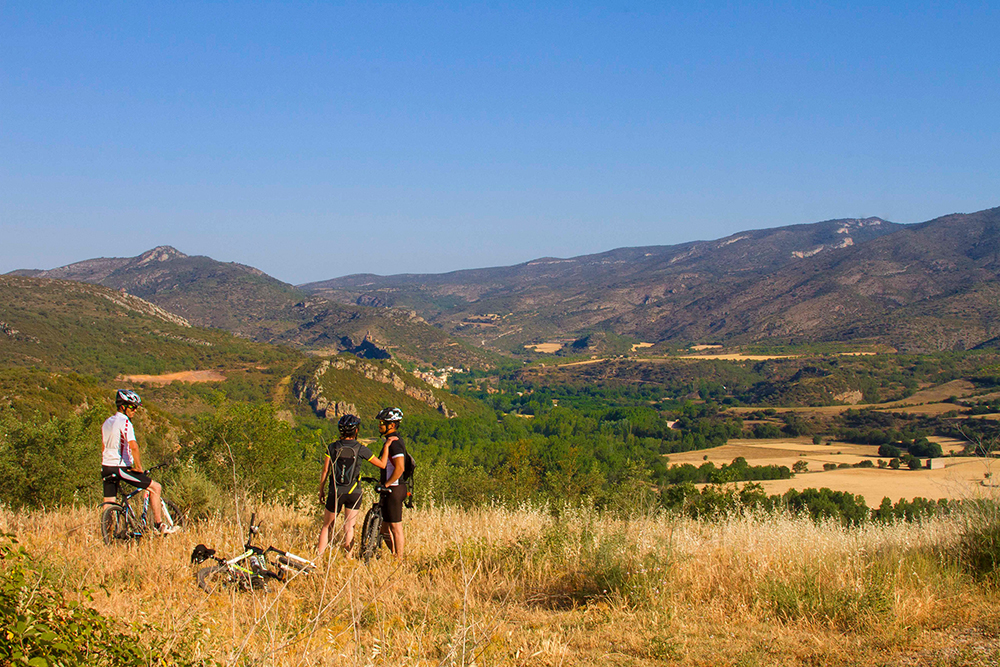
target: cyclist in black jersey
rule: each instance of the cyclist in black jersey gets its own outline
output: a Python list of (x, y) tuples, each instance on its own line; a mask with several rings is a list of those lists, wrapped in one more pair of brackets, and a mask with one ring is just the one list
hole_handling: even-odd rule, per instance
[(383, 408), (376, 416), (379, 423), (379, 432), (385, 439), (381, 458), (387, 462), (382, 474), (382, 485), (388, 492), (383, 501), (382, 510), (383, 516), (382, 531), (385, 543), (397, 558), (402, 558), (405, 541), (402, 528), (402, 508), (407, 496), (407, 485), (401, 478), (405, 469), (406, 449), (397, 431), (403, 416), (400, 409), (393, 407)]
[[(376, 457), (369, 448), (356, 440), (360, 420), (356, 415), (346, 414), (338, 421), (338, 428), (341, 438), (328, 446), (320, 478), (319, 489), (319, 501), (325, 504), (324, 519), (318, 541), (317, 550), (320, 555), (325, 551), (331, 538), (337, 515), (343, 509), (345, 515), (343, 547), (349, 558), (353, 540), (355, 523), (360, 512), (362, 492), (359, 482), (361, 463), (363, 459), (384, 470), (386, 466), (386, 456)], [(330, 480), (328, 492), (325, 488), (328, 476)]]

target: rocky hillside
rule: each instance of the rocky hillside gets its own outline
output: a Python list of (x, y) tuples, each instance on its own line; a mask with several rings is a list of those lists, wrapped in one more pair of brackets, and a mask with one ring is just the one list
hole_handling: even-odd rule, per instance
[(468, 339), (513, 351), (529, 344), (550, 341), (568, 346), (599, 332), (652, 343), (777, 341), (795, 343), (835, 340), (872, 340), (915, 352), (985, 345), (999, 334), (995, 321), (1000, 300), (996, 261), (1000, 208), (969, 214), (955, 214), (915, 225), (899, 225), (876, 218), (839, 220), (746, 232), (715, 241), (624, 249), (569, 259), (543, 259), (516, 266), (432, 275), (352, 276), (301, 286), (306, 291), (343, 302), (411, 307), (430, 322)]
[(185, 320), (135, 296), (101, 286), (70, 281), (0, 275), (0, 368), (28, 367), (57, 372), (72, 372), (110, 379), (122, 374), (138, 373), (153, 374), (168, 372), (245, 366), (250, 358), (257, 363), (285, 362), (299, 355), (286, 348), (277, 348), (239, 339), (223, 331), (193, 327)]
[(284, 344), (308, 350), (327, 352), (351, 351), (364, 356), (395, 356), (422, 366), (437, 367), (450, 366), (483, 367), (493, 363), (491, 357), (431, 326), (410, 309), (391, 309), (339, 304), (309, 295), (254, 268), (236, 263), (222, 263), (205, 256), (189, 256), (169, 246), (160, 246), (133, 258), (102, 258), (88, 260), (50, 270), (17, 271), (10, 274), (96, 283), (140, 297), (198, 326), (223, 329), (254, 341)]

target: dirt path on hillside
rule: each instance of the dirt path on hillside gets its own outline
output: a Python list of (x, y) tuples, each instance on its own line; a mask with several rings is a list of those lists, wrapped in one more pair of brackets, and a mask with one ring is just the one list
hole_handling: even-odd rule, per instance
[(228, 378), (222, 373), (215, 370), (202, 370), (200, 371), (188, 371), (169, 373), (157, 375), (150, 375), (138, 374), (122, 376), (120, 379), (124, 381), (131, 382), (165, 385), (176, 381), (192, 383), (224, 381)]

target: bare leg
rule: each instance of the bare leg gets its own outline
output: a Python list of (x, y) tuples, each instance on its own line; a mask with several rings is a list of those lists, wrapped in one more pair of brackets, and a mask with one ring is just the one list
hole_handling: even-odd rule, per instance
[(345, 514), (344, 537), (342, 547), (349, 557), (353, 545), (354, 529), (360, 510), (345, 508)]
[(401, 521), (392, 523), (384, 522), (382, 525), (382, 532), (385, 537), (385, 540), (389, 548), (397, 558), (402, 557), (404, 545), (404, 539)]
[(324, 512), (324, 520), (321, 529), (318, 542), (317, 549), (318, 554), (322, 554), (326, 549), (331, 537), (336, 519), (337, 514), (325, 509)]
[(149, 486), (148, 489), (150, 496), (150, 505), (152, 510), (154, 525), (158, 525), (162, 522), (161, 501), (161, 486), (158, 482), (152, 481)]

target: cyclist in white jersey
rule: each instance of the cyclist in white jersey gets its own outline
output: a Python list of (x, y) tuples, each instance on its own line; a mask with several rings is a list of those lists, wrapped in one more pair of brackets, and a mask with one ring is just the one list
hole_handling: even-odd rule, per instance
[(178, 527), (164, 525), (162, 521), (161, 504), (160, 500), (162, 487), (143, 472), (138, 445), (131, 419), (135, 414), (141, 404), (141, 398), (132, 390), (119, 390), (116, 394), (116, 413), (107, 419), (102, 426), (102, 469), (104, 504), (115, 503), (118, 490), (118, 483), (123, 481), (141, 489), (148, 489), (155, 528), (160, 534), (175, 533)]

